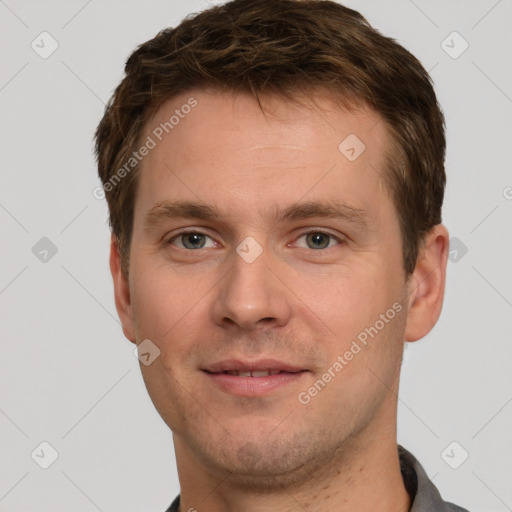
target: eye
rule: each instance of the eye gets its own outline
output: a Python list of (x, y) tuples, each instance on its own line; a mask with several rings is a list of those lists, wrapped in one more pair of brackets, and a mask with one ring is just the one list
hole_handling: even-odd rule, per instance
[[(215, 243), (210, 237), (202, 233), (196, 232), (186, 232), (178, 235), (169, 240), (168, 244), (177, 246), (183, 249), (191, 249), (189, 250), (202, 249), (208, 247), (214, 247)], [(208, 246), (207, 244), (208, 240), (210, 241)]]
[[(330, 234), (324, 232), (318, 231), (313, 231), (300, 236), (297, 240), (299, 247), (316, 250), (329, 248), (335, 245), (340, 243), (340, 240), (336, 237)], [(305, 243), (298, 242), (303, 239)]]

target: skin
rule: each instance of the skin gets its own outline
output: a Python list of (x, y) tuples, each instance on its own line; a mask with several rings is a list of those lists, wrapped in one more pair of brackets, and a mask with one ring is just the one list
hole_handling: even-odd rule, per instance
[[(403, 270), (401, 237), (396, 210), (382, 180), (388, 130), (378, 114), (366, 108), (348, 112), (321, 90), (302, 105), (274, 96), (264, 97), (265, 116), (253, 96), (195, 90), (166, 102), (146, 125), (141, 141), (193, 96), (199, 104), (143, 159), (137, 193), (128, 278), (123, 274), (114, 236), (111, 247), (111, 264), (117, 308), (125, 336), (135, 344), (149, 338), (161, 352), (151, 365), (140, 365), (147, 389), (159, 413), (173, 432), (181, 490), (181, 511), (235, 512), (292, 511), (406, 511), (411, 504), (400, 474), (396, 437), (397, 392), (404, 341), (414, 341), (428, 334), (440, 315), (444, 293), (448, 238), (444, 225), (435, 226), (425, 238), (414, 274), (406, 278)], [(202, 369), (209, 364), (226, 358), (255, 359), (262, 357), (279, 359), (308, 370), (292, 383), (265, 396), (237, 397), (220, 389)], [(367, 327), (372, 326), (395, 303), (403, 308), (307, 405), (298, 402), (298, 393), (308, 390)], [(335, 200), (363, 212), (367, 225), (343, 218), (315, 217), (296, 219), (274, 217), (276, 209), (311, 202), (326, 204)], [(164, 217), (147, 226), (147, 212), (163, 201), (194, 201), (220, 209), (220, 218)], [(367, 148), (355, 161), (349, 161), (337, 147), (350, 134), (356, 134)], [(263, 250), (256, 260), (248, 264), (235, 250), (248, 235), (254, 238)], [(204, 248), (190, 248), (190, 238), (177, 236), (192, 229), (203, 233)], [(307, 233), (332, 235), (321, 249)]]

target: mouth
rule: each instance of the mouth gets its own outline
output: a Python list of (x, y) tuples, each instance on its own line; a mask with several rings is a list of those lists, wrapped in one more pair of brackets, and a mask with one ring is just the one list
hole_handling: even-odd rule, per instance
[[(303, 367), (285, 362), (280, 360), (266, 358), (268, 359), (260, 359), (251, 361), (247, 360), (231, 359), (222, 360), (211, 364), (202, 369), (210, 373), (226, 373), (230, 372), (247, 373), (253, 373), (253, 376), (257, 376), (258, 372), (268, 372), (268, 374), (276, 374), (282, 372), (293, 373), (306, 370)], [(246, 377), (250, 375), (242, 375)]]
[(254, 377), (256, 378), (265, 377), (282, 373), (290, 373), (278, 370), (262, 370), (246, 371), (232, 370), (228, 370), (223, 372), (218, 372), (224, 374), (242, 377)]
[(208, 366), (201, 370), (223, 391), (230, 394), (239, 396), (250, 397), (267, 395), (281, 390), (302, 378), (304, 374), (308, 373), (307, 369), (281, 361), (269, 359), (255, 361), (225, 360)]

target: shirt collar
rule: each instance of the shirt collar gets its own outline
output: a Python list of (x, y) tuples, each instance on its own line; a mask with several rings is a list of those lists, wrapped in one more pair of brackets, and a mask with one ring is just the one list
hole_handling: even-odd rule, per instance
[(405, 486), (411, 497), (411, 507), (409, 512), (468, 512), (463, 509), (450, 503), (445, 502), (419, 462), (411, 453), (401, 446), (398, 446), (401, 470)]

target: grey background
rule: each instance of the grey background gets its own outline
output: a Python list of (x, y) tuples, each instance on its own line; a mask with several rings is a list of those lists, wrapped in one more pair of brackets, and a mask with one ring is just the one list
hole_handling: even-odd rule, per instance
[[(125, 60), (132, 50), (159, 30), (208, 5), (207, 1), (0, 0), (0, 148), (1, 152), (0, 225), (2, 240), (0, 275), (0, 511), (163, 511), (179, 491), (171, 434), (149, 400), (131, 344), (123, 336), (115, 310), (108, 261), (109, 238), (106, 204), (92, 195), (99, 183), (92, 154), (92, 137), (106, 101), (121, 78)], [(411, 50), (431, 73), (446, 116), (448, 144), (447, 166), (448, 180), (444, 220), (454, 241), (443, 314), (437, 326), (425, 339), (407, 347), (399, 399), (399, 441), (418, 457), (445, 498), (470, 509), (503, 512), (512, 509), (512, 380), (510, 368), (512, 352), (512, 174), (511, 170), (512, 124), (512, 0), (354, 1), (344, 3), (362, 12), (373, 25)], [(41, 58), (30, 45), (46, 30), (60, 45), (48, 59)], [(49, 442), (59, 457), (45, 470), (40, 465), (51, 461), (51, 450), (42, 443)], [(456, 31), (470, 44), (465, 53), (453, 58), (464, 46)], [(58, 252), (52, 252), (43, 236), (51, 240)], [(455, 470), (462, 460), (465, 449), (470, 457)]]

